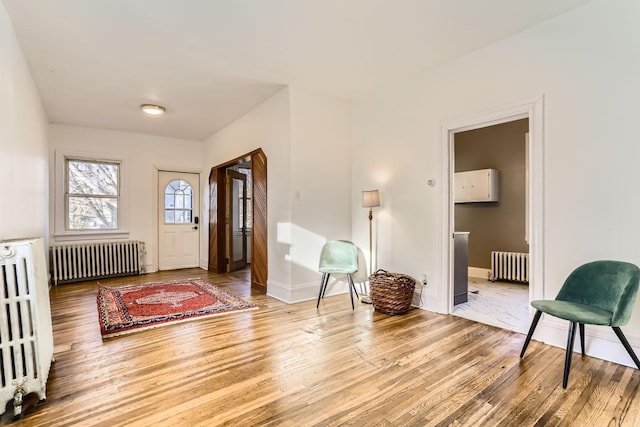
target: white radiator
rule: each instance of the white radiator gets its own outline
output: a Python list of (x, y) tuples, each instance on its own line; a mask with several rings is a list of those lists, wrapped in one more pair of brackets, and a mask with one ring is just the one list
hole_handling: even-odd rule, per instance
[(139, 241), (113, 241), (107, 242), (58, 245), (52, 246), (50, 252), (52, 281), (54, 285), (93, 279), (141, 274), (145, 273), (145, 265), (144, 260), (145, 250), (144, 243)]
[(529, 257), (528, 253), (503, 252), (497, 251), (493, 251), (491, 254), (491, 281), (502, 280), (529, 283)]
[(53, 339), (44, 243), (41, 238), (0, 242), (0, 415), (5, 412), (8, 400), (13, 400), (14, 418), (20, 417), (22, 410), (22, 399), (27, 394), (35, 392), (41, 401), (46, 400), (46, 384), (53, 356)]

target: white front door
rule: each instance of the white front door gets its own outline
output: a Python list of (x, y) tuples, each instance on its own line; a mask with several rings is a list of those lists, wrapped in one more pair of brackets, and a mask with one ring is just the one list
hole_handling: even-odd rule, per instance
[(167, 270), (195, 267), (199, 266), (199, 174), (159, 171), (158, 178), (158, 185), (159, 261), (159, 270)]

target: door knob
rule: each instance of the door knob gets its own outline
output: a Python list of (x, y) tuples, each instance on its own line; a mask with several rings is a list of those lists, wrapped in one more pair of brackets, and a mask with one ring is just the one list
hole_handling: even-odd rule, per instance
[(197, 226), (193, 226), (192, 229), (196, 230), (199, 228)]

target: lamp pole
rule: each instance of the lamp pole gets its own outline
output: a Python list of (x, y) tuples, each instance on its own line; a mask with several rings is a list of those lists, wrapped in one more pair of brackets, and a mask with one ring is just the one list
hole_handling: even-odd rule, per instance
[[(362, 207), (369, 207), (369, 213), (368, 217), (369, 221), (369, 262), (367, 272), (368, 278), (373, 272), (373, 257), (372, 234), (372, 228), (373, 212), (372, 208), (380, 206), (379, 191), (377, 190), (369, 190), (367, 191), (362, 191)], [(370, 295), (363, 295), (361, 299), (362, 302), (371, 304), (372, 302)]]
[(373, 261), (372, 240), (372, 221), (373, 217), (372, 208), (371, 206), (369, 209), (369, 217), (368, 215), (369, 223), (369, 256), (370, 254), (368, 276), (372, 275), (373, 269)]

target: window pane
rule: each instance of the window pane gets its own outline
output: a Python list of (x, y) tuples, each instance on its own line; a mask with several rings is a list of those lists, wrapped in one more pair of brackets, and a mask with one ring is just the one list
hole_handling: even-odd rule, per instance
[(185, 195), (184, 206), (185, 208), (190, 209), (192, 208), (192, 195)]
[(238, 171), (246, 175), (247, 179), (246, 180), (246, 192), (247, 200), (246, 211), (247, 209), (246, 216), (246, 225), (245, 225), (247, 229), (251, 229), (252, 221), (252, 201), (251, 203), (253, 186), (252, 183), (252, 169), (248, 168), (240, 168)]
[(67, 230), (110, 230), (117, 229), (119, 185), (119, 172), (120, 164), (116, 162), (107, 162), (92, 160), (66, 159), (65, 163), (66, 171), (66, 185), (65, 189), (66, 197)]
[(252, 205), (251, 200), (247, 200), (247, 206), (246, 223), (246, 227), (247, 229), (251, 229), (252, 225)]
[(118, 164), (110, 163), (93, 162), (73, 160), (67, 161), (68, 173), (68, 194), (103, 195), (114, 196), (118, 196)]
[(117, 229), (117, 206), (118, 202), (117, 198), (77, 197), (69, 196), (68, 201), (68, 227), (72, 230), (86, 230)]
[(184, 206), (184, 195), (182, 194), (177, 193), (175, 197), (175, 208), (178, 209), (182, 209)]
[(190, 210), (186, 210), (185, 213), (185, 223), (191, 223), (192, 221), (192, 211)]
[(175, 211), (175, 223), (184, 223), (184, 211), (177, 211), (179, 210)]
[(174, 206), (174, 195), (172, 194), (165, 194), (165, 208), (173, 208)]
[(252, 196), (252, 170), (247, 168), (242, 168), (238, 169), (239, 172), (245, 174), (247, 177), (246, 185), (247, 189), (247, 198), (251, 198)]
[(170, 209), (166, 209), (168, 210), (165, 210), (165, 223), (170, 224), (174, 223), (175, 222), (174, 215), (174, 211)]

